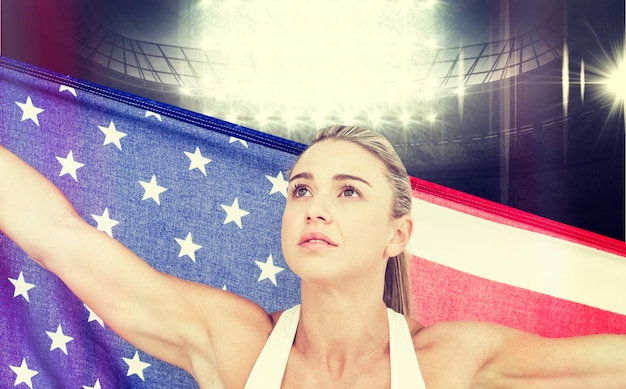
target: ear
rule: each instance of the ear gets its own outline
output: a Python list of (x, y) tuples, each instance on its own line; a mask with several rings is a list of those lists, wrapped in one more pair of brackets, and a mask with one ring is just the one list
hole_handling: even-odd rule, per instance
[(412, 219), (410, 215), (406, 215), (394, 221), (395, 226), (395, 230), (385, 249), (385, 258), (393, 257), (398, 255), (404, 251), (410, 239), (412, 233), (413, 223)]

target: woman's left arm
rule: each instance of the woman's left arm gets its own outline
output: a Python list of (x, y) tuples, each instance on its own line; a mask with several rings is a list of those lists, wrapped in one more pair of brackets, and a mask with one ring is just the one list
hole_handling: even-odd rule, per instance
[(496, 326), (496, 331), (488, 331), (494, 336), (491, 357), (484, 366), (484, 371), (506, 387), (535, 388), (582, 388), (587, 389), (600, 388), (604, 389), (617, 388), (626, 388), (626, 335), (595, 335), (566, 338), (546, 338), (503, 327)]

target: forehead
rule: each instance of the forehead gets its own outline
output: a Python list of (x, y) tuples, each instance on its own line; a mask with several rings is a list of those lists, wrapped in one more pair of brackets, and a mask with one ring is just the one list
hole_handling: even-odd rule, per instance
[(329, 139), (320, 142), (313, 145), (306, 150), (292, 169), (292, 175), (307, 171), (308, 172), (322, 174), (326, 173), (330, 175), (341, 173), (357, 174), (374, 178), (385, 178), (385, 169), (384, 165), (380, 159), (360, 145), (351, 142), (340, 140), (333, 140)]

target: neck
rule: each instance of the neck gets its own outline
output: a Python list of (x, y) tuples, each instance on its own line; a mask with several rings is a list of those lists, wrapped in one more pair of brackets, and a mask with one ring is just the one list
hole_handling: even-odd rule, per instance
[(348, 361), (354, 361), (388, 352), (388, 322), (386, 308), (382, 300), (382, 293), (375, 287), (358, 294), (342, 291), (314, 288), (303, 282), (301, 316), (294, 346), (307, 357), (328, 363), (344, 364)]

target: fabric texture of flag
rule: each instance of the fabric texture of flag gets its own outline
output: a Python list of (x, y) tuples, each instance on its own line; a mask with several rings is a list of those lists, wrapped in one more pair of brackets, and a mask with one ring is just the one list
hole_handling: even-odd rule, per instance
[(414, 197), (412, 214), (416, 222), (410, 246), (413, 255), (412, 282), (416, 319), (426, 325), (445, 320), (477, 320), (493, 322), (549, 337), (577, 336), (599, 333), (626, 333), (626, 301), (623, 297), (626, 291), (626, 243), (546, 219), (412, 177)]
[[(281, 253), (280, 238), (281, 213), (286, 197), (286, 173), (303, 146), (189, 112), (74, 80), (4, 59), (0, 62), (1, 116), (0, 143), (40, 171), (62, 190), (85, 220), (126, 245), (157, 269), (234, 292), (256, 301), (269, 311), (287, 308), (299, 302), (299, 280), (287, 268)], [(79, 387), (121, 388), (132, 387), (189, 388), (195, 385), (190, 376), (145, 354), (122, 341), (54, 276), (42, 269), (3, 235), (0, 244), (1, 316), (0, 388), (22, 383), (32, 388)]]
[[(299, 303), (299, 280), (286, 266), (280, 247), (280, 221), (286, 195), (288, 169), (305, 146), (205, 116), (0, 58), (0, 143), (40, 171), (62, 190), (85, 220), (126, 245), (158, 270), (240, 294), (262, 305), (269, 313)], [(411, 244), (415, 317), (426, 324), (453, 319), (489, 320), (549, 336), (576, 335), (599, 332), (626, 333), (626, 304), (623, 299), (626, 286), (626, 246), (619, 242), (555, 223), (413, 178), (416, 230)], [(197, 386), (189, 375), (134, 348), (113, 333), (101, 319), (71, 293), (58, 278), (39, 267), (6, 237), (0, 234), (0, 387), (153, 388), (188, 388)]]

